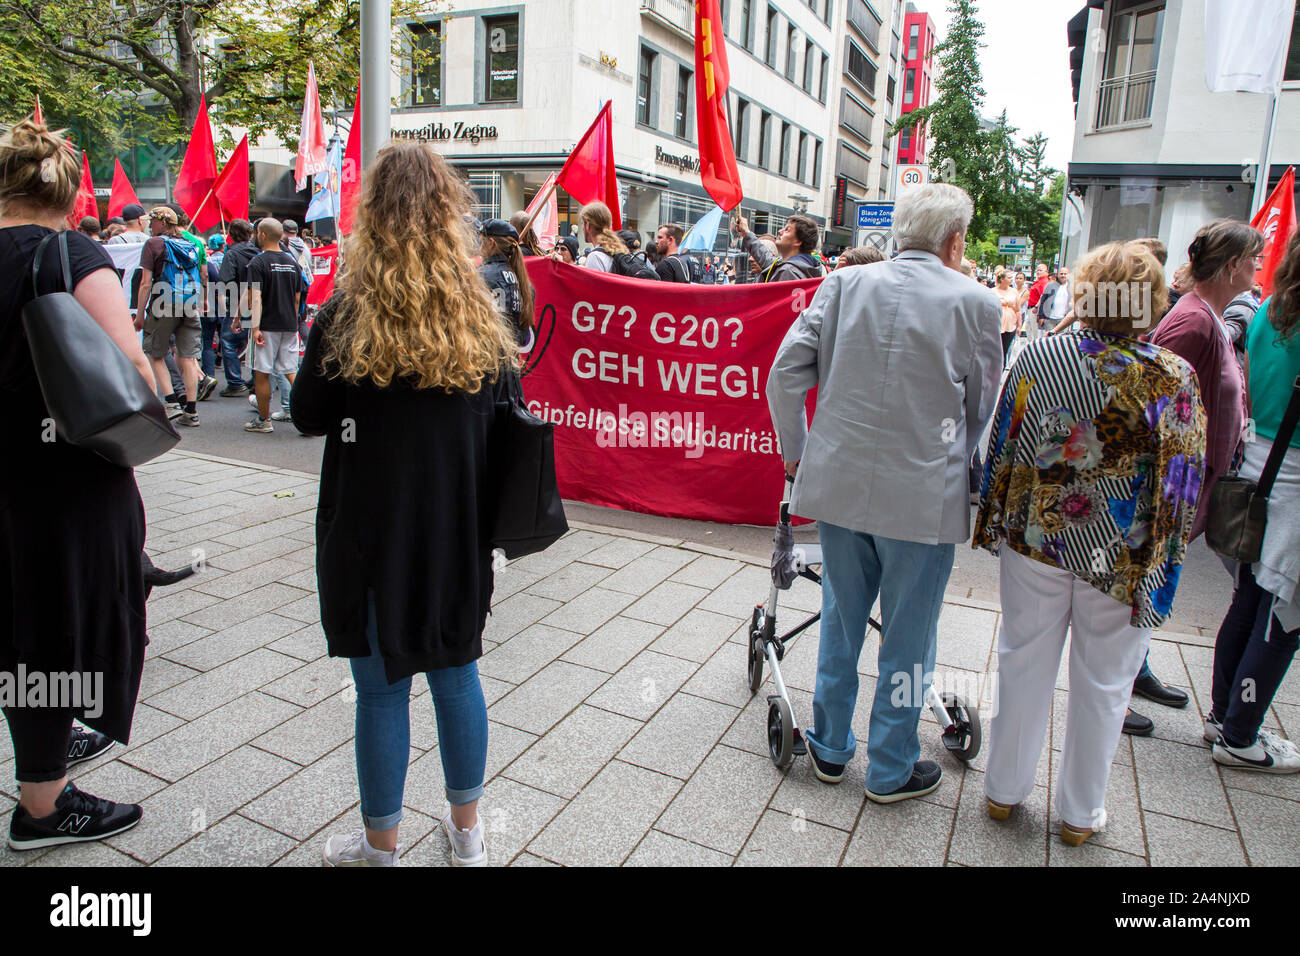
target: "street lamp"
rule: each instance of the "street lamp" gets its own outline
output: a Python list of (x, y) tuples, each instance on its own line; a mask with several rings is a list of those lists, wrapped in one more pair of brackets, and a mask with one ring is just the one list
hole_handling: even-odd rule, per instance
[(805, 196), (801, 194), (791, 194), (787, 197), (792, 201), (794, 208), (797, 213), (807, 213), (812, 197)]

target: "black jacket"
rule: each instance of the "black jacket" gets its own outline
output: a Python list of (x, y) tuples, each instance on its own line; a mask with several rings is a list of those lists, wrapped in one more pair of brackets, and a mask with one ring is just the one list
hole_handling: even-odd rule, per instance
[[(251, 240), (230, 247), (223, 258), (218, 277), (219, 283), (247, 283), (249, 263), (260, 253), (260, 249)], [(218, 314), (222, 316), (234, 315), (238, 305), (238, 295), (230, 294), (224, 303), (217, 301)]]
[(499, 310), (506, 316), (515, 332), (518, 344), (522, 346), (528, 343), (528, 330), (521, 321), (522, 299), (517, 278), (504, 255), (497, 254), (485, 259), (479, 268), (479, 273), (490, 290)]
[(316, 519), (317, 575), (322, 624), (331, 656), (367, 657), (367, 592), (374, 592), (380, 651), (390, 683), (426, 670), (465, 665), (481, 656), (483, 631), (493, 587), (488, 525), (494, 495), (487, 460), (497, 401), (504, 401), (505, 378), (471, 395), (397, 384), (384, 388), (327, 377), (322, 370), (323, 339), (345, 301), (337, 294), (322, 310), (311, 329), (303, 362), (293, 386), (294, 425), (304, 434), (326, 436)]

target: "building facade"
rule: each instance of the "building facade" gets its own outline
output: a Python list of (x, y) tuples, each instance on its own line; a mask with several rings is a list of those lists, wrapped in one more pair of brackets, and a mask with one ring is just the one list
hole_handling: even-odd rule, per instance
[[(903, 26), (902, 95), (900, 115), (905, 115), (929, 105), (931, 98), (933, 62), (932, 57), (935, 46), (935, 25), (928, 13), (918, 11), (913, 3), (909, 3)], [(923, 123), (914, 128), (903, 131), (898, 137), (898, 164), (903, 165), (923, 165), (927, 162), (926, 133)]]
[[(1065, 211), (1062, 262), (1074, 262), (1091, 247), (1111, 241), (1142, 236), (1157, 236), (1171, 248), (1168, 275), (1186, 260), (1185, 250), (1201, 225), (1221, 215), (1249, 220), (1269, 97), (1258, 94), (1209, 92), (1205, 78), (1205, 0), (1092, 0), (1070, 23), (1069, 34), (1076, 103), (1076, 124)], [(1293, 30), (1276, 128), (1269, 185), (1275, 185), (1288, 166), (1300, 163), (1300, 30)]]

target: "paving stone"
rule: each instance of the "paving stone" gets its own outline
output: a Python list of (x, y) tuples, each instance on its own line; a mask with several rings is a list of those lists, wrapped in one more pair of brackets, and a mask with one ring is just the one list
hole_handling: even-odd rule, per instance
[(164, 658), (157, 658), (146, 662), (142, 674), (137, 699), (145, 700), (200, 675), (201, 671), (175, 663)]
[(743, 646), (726, 642), (695, 673), (683, 687), (684, 692), (740, 708), (749, 705), (751, 697), (746, 676), (747, 652)]
[(1247, 865), (1238, 833), (1147, 810), (1144, 817), (1150, 849), (1151, 866), (1194, 866), (1237, 867)]
[[(512, 865), (523, 849), (566, 806), (563, 799), (499, 776), (486, 790), (478, 807), (490, 866)], [(451, 866), (450, 849), (447, 838), (438, 827), (402, 861), (404, 866)]]
[(1293, 742), (1300, 740), (1300, 705), (1293, 705), (1281, 703), (1274, 699), (1273, 710), (1277, 716), (1284, 735)]
[(649, 719), (686, 681), (696, 669), (695, 664), (647, 650), (641, 653), (619, 671), (586, 700), (589, 704), (643, 721)]
[(138, 701), (134, 712), (128, 745), (121, 747), (115, 746), (105, 755), (116, 758), (133, 751), (162, 735), (182, 725), (184, 721), (173, 715)]
[(548, 575), (541, 578), (527, 588), (528, 593), (562, 602), (571, 600), (610, 576), (610, 568), (578, 562), (573, 562)]
[(998, 615), (992, 612), (956, 605), (944, 604), (940, 613), (936, 663), (983, 673), (989, 665), (991, 652), (995, 652), (994, 637)]
[[(983, 773), (967, 770), (962, 783), (960, 801), (949, 847), (948, 860), (975, 866), (1044, 866), (1047, 861), (1046, 849), (1048, 830), (1048, 791), (1042, 787), (1035, 787), (1028, 798), (1013, 813), (1008, 821), (994, 821), (988, 817)], [(870, 804), (863, 814), (858, 827), (887, 825), (887, 818), (875, 811), (888, 811), (890, 807)]]
[(619, 754), (621, 760), (683, 779), (689, 778), (730, 725), (739, 712), (738, 708), (677, 692), (664, 706), (632, 739)]
[(715, 589), (698, 604), (699, 608), (735, 618), (747, 620), (751, 617), (754, 607), (766, 600), (771, 587), (770, 569), (747, 565), (730, 577), (719, 587)]
[(680, 552), (669, 549), (658, 548), (632, 561), (606, 578), (602, 583), (602, 587), (635, 595), (645, 595), (672, 575), (679, 571), (689, 557)]
[(553, 573), (572, 561), (580, 559), (615, 540), (611, 535), (585, 530), (573, 530), (544, 551), (523, 557), (512, 563), (512, 567), (541, 577)]
[(651, 829), (626, 862), (625, 866), (650, 867), (728, 867), (734, 864), (733, 857), (701, 845)]
[(506, 640), (479, 659), (479, 673), (519, 685), (564, 653), (582, 638), (573, 632), (538, 624), (534, 624)]
[(300, 549), (303, 543), (285, 534), (274, 538), (260, 541), (256, 544), (238, 548), (209, 558), (211, 564), (226, 571), (237, 572)]
[(158, 866), (186, 866), (255, 867), (267, 866), (295, 848), (297, 842), (284, 835), (236, 814), (232, 814), (214, 826), (198, 834), (157, 862)]
[(615, 673), (629, 662), (664, 630), (661, 626), (620, 616), (613, 618), (564, 653), (561, 658), (568, 662), (604, 671), (608, 673)]
[(136, 867), (142, 865), (127, 855), (103, 843), (57, 846), (29, 862), (32, 867), (85, 868), (95, 867), (100, 868)]
[[(735, 619), (700, 609), (685, 610), (693, 596), (690, 592), (699, 589), (690, 589), (682, 598), (675, 616), (670, 612), (659, 613), (657, 608), (661, 602), (666, 606), (673, 596), (669, 594), (656, 599), (656, 603), (645, 607), (639, 602), (625, 612), (629, 616), (649, 619), (656, 615), (660, 618), (655, 623), (672, 625), (651, 646), (654, 651), (701, 663), (707, 661), (727, 639), (737, 626)], [(670, 584), (660, 587), (683, 588), (687, 586)], [(655, 597), (658, 588), (642, 601)]]
[(483, 635), (484, 639), (499, 643), (518, 633), (561, 606), (560, 602), (524, 593), (514, 595), (495, 605), (488, 619)]
[(509, 865), (513, 867), (558, 867), (559, 865), (553, 862), (528, 853), (521, 853)]
[(194, 589), (225, 599), (233, 598), (267, 584), (287, 579), (292, 576), (311, 574), (303, 590), (314, 591), (316, 587), (314, 567), (284, 556), (279, 556), (268, 561), (237, 571), (225, 572), (209, 577), (207, 573), (194, 576)]
[(227, 545), (205, 538), (205, 539), (176, 546), (169, 550), (160, 550), (151, 546), (145, 547), (155, 565), (166, 570), (173, 570), (186, 565), (192, 565), (196, 560), (201, 562), (202, 570), (192, 578), (186, 580), (196, 585), (206, 574), (213, 572), (228, 573), (214, 568), (208, 563), (212, 557), (234, 550), (233, 546)]
[[(324, 826), (308, 839), (300, 842), (295, 849), (275, 862), (274, 867), (323, 867), (323, 848), (330, 835), (353, 833), (363, 826), (358, 802)], [(403, 814), (399, 827), (399, 854), (403, 866), (413, 865), (415, 849), (433, 833), (439, 821), (407, 806), (403, 808)]]
[(543, 618), (541, 622), (549, 626), (567, 629), (588, 636), (610, 619), (622, 611), (635, 600), (635, 596), (596, 587), (561, 606)]
[(282, 676), (302, 666), (301, 662), (262, 648), (155, 695), (149, 701), (153, 706), (186, 719), (193, 719)]
[(251, 693), (240, 697), (198, 718), (187, 722), (124, 755), (122, 759), (133, 766), (168, 781), (176, 781), (247, 743), (268, 729), (292, 718), (301, 711), (297, 706), (257, 693)]
[(201, 510), (191, 511), (165, 521), (154, 522), (155, 527), (159, 530), (167, 532), (179, 532), (220, 522), (224, 519), (236, 514), (239, 510), (237, 506), (228, 504), (202, 508)]
[(307, 625), (280, 639), (269, 644), (269, 648), (276, 651), (306, 662), (314, 661), (327, 654), (328, 650), (326, 638), (318, 621)]
[[(406, 804), (439, 819), (448, 811), (440, 749), (435, 748), (424, 754), (413, 751), (414, 758), (408, 769), (405, 797)], [(489, 721), (488, 747), (485, 771), (485, 792), (495, 786), (495, 777), (537, 741), (537, 736), (505, 725)]]
[(120, 803), (139, 803), (152, 794), (167, 786), (168, 782), (130, 766), (120, 760), (114, 760), (86, 772), (80, 772), (84, 765), (71, 768), (69, 776), (83, 791)]
[(151, 660), (205, 637), (213, 632), (197, 625), (176, 618), (155, 626), (151, 624), (148, 628), (149, 645), (146, 650), (146, 660)]
[[(1147, 850), (1134, 771), (1132, 767), (1113, 764), (1108, 782), (1105, 803), (1107, 818), (1106, 826), (1089, 840), (1090, 843), (1142, 857), (1146, 855)], [(1060, 778), (1060, 752), (1052, 754), (1052, 773), (1053, 789), (1058, 785)], [(1052, 817), (1053, 831), (1059, 834), (1060, 820), (1053, 808)]]
[(558, 661), (554, 661), (489, 708), (489, 714), (492, 719), (534, 734), (546, 733), (610, 677), (607, 673)]
[(185, 615), (185, 620), (216, 631), (220, 631), (242, 623), (269, 611), (276, 610), (291, 617), (299, 617), (289, 612), (289, 606), (305, 596), (303, 591), (277, 583), (271, 583), (233, 598), (227, 599), (198, 611)]
[(842, 860), (842, 866), (904, 866), (909, 867), (942, 865), (946, 856), (955, 817), (955, 810), (917, 799), (886, 806), (865, 802), (861, 821), (853, 831)]
[(143, 862), (151, 863), (213, 822), (219, 820), (263, 791), (286, 779), (298, 768), (293, 764), (254, 748), (245, 746), (203, 767), (195, 773), (147, 798), (142, 804), (143, 818), (140, 824), (125, 833), (109, 838), (109, 844)]
[(740, 852), (782, 777), (769, 760), (725, 746), (718, 746), (710, 754), (656, 824), (657, 829), (732, 855)]
[(850, 837), (847, 832), (772, 810), (767, 809), (736, 860), (736, 866), (776, 866), (787, 867), (836, 866)]
[(345, 744), (306, 768), (298, 769), (291, 777), (242, 808), (241, 813), (250, 819), (263, 824), (297, 840), (303, 840), (329, 822), (357, 800), (358, 788), (353, 747)]
[(627, 742), (642, 727), (637, 721), (584, 704), (559, 723), (506, 769), (503, 773), (513, 780), (567, 799), (574, 797)]
[(745, 566), (742, 562), (735, 560), (708, 555), (702, 555), (672, 574), (669, 580), (713, 590), (721, 585), (735, 573)]
[[(815, 777), (810, 759), (797, 759), (779, 785), (770, 805), (772, 809), (847, 831), (852, 831), (866, 798), (860, 779), (846, 780), (838, 785), (828, 785)], [(946, 839), (942, 849), (946, 850)], [(908, 801), (915, 804), (921, 801)]]
[(165, 589), (156, 589), (146, 605), (146, 617), (150, 628), (160, 625), (185, 615), (191, 614), (218, 603), (219, 598), (191, 589), (169, 592)]
[(300, 622), (273, 613), (264, 613), (227, 629), (215, 632), (168, 652), (166, 656), (168, 660), (202, 672), (210, 670), (246, 654), (296, 630), (301, 626)]
[(680, 781), (619, 761), (613, 761), (529, 844), (528, 849), (535, 854), (565, 865), (608, 866), (620, 864), (635, 848), (678, 791)]
[(308, 708), (346, 688), (354, 687), (349, 659), (322, 657), (261, 688), (262, 693)]
[[(249, 525), (241, 530), (230, 534), (221, 536), (218, 540), (241, 548), (256, 544), (261, 541), (276, 538), (289, 531), (299, 530), (304, 526), (302, 521), (284, 514), (274, 503), (285, 501), (297, 503), (297, 499), (272, 499), (266, 504), (270, 507), (261, 507), (254, 513), (242, 513), (241, 518), (251, 521)], [(273, 520), (257, 520), (265, 516)], [(281, 516), (275, 517), (278, 512)]]
[[(355, 727), (355, 697), (340, 692), (276, 725), (250, 741), (253, 745), (304, 766), (314, 762), (353, 738)], [(423, 709), (418, 705), (413, 705), (412, 710)]]
[(1152, 738), (1138, 738), (1133, 741), (1134, 754), (1141, 805), (1147, 811), (1153, 811), (1226, 828), (1235, 827), (1218, 768), (1204, 746), (1188, 746)]
[(1048, 842), (1048, 866), (1053, 867), (1076, 867), (1093, 869), (1103, 867), (1148, 867), (1145, 857), (1110, 849), (1097, 843), (1100, 834), (1096, 834), (1080, 847), (1070, 847), (1062, 843), (1056, 834)]
[[(710, 593), (704, 589), (672, 582), (665, 582), (656, 586), (624, 611), (625, 616), (667, 626), (673, 624), (683, 617), (697, 602)], [(725, 640), (731, 628), (726, 628), (717, 635), (717, 640), (710, 652)]]
[[(1229, 790), (1229, 798), (1235, 811), (1242, 841), (1252, 866), (1294, 867), (1300, 859), (1300, 809), (1295, 802), (1241, 790)], [(1295, 781), (1294, 776), (1290, 781), (1294, 790)]]
[(629, 538), (616, 538), (586, 554), (583, 559), (585, 563), (595, 564), (614, 569), (622, 568), (634, 560), (651, 551), (657, 547), (653, 543)]

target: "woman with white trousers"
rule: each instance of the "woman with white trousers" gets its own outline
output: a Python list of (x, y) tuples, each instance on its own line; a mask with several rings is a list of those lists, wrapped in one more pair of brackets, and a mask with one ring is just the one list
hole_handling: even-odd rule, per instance
[(1151, 633), (1171, 612), (1204, 469), (1205, 420), (1192, 367), (1171, 352), (1139, 341), (1134, 331), (1150, 324), (1133, 303), (1095, 292), (1111, 283), (1149, 283), (1153, 315), (1163, 314), (1167, 293), (1158, 261), (1139, 245), (1114, 243), (1092, 251), (1080, 265), (1073, 296), (1082, 328), (1039, 338), (1025, 347), (1007, 377), (995, 420), (973, 543), (1001, 556), (1000, 587), (1003, 615), (998, 644), (997, 692), (985, 781), (990, 817), (1003, 821), (1030, 795), (1051, 714), (1055, 681), (1068, 630), (1071, 634), (1069, 705), (1056, 794), (1064, 843), (1077, 847), (1105, 824), (1104, 798), (1133, 683), (1147, 651)]

